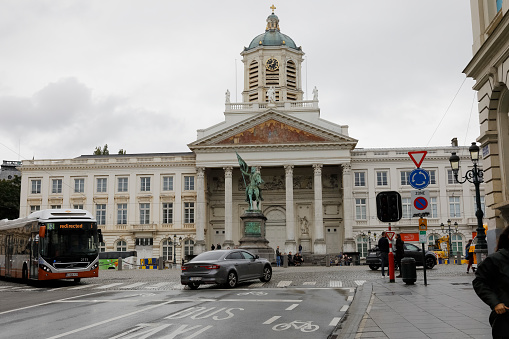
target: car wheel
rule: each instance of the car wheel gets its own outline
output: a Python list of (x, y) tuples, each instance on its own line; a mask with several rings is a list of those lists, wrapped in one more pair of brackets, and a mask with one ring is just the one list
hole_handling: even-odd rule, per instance
[(230, 271), (228, 274), (227, 278), (226, 287), (231, 288), (232, 288), (236, 287), (238, 282), (237, 275), (234, 271)]
[(198, 288), (200, 284), (195, 282), (191, 282), (193, 283), (189, 283), (188, 285), (190, 289), (194, 290), (198, 289)]
[(432, 257), (426, 257), (426, 268), (428, 269), (432, 269), (435, 265), (436, 264), (434, 258)]
[(369, 268), (372, 270), (378, 270), (380, 266), (371, 264), (370, 263)]
[(271, 280), (272, 272), (272, 271), (271, 267), (267, 266), (263, 268), (263, 276), (259, 279), (263, 282), (267, 282)]

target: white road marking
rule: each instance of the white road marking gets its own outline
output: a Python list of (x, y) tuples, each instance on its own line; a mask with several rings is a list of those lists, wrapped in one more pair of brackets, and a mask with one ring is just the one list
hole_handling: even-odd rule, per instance
[(163, 287), (163, 286), (171, 284), (170, 282), (163, 282), (149, 286), (144, 287), (146, 288), (149, 289), (157, 289)]
[(314, 282), (304, 282), (303, 285), (316, 285), (316, 281), (312, 281)]
[(254, 288), (263, 287), (263, 285), (266, 283), (262, 282), (257, 282), (259, 283), (254, 283), (249, 286), (250, 288)]
[(299, 307), (299, 304), (298, 304), (293, 304), (285, 309), (288, 311), (295, 309), (298, 305)]
[(118, 288), (123, 289), (128, 289), (137, 287), (147, 284), (147, 282), (137, 282), (139, 283), (135, 283), (128, 285), (120, 287)]
[(112, 283), (110, 284), (104, 285), (94, 288), (97, 289), (105, 289), (116, 286), (124, 284), (122, 283)]
[(57, 291), (65, 288), (63, 287), (59, 287), (61, 288), (55, 288), (47, 290), (47, 292), (50, 292)]
[(364, 280), (356, 280), (355, 283), (359, 286), (363, 285), (366, 281)]
[(352, 296), (348, 296), (347, 301), (352, 302), (354, 297)]
[(284, 280), (280, 281), (277, 285), (277, 287), (286, 287), (291, 285), (292, 281), (285, 281)]
[(329, 326), (336, 326), (339, 322), (341, 319), (341, 317), (334, 317), (330, 323), (329, 322)]
[(264, 324), (270, 324), (272, 323), (281, 317), (282, 316), (274, 316), (272, 317), (263, 323)]
[(68, 288), (71, 290), (77, 290), (82, 289), (89, 288), (93, 286), (95, 286), (98, 284), (85, 284), (87, 285), (83, 285), (76, 287)]
[(329, 286), (332, 287), (342, 287), (342, 282), (340, 281), (330, 281), (330, 282)]
[(340, 312), (346, 312), (348, 310), (349, 306), (350, 305), (344, 305), (340, 310)]

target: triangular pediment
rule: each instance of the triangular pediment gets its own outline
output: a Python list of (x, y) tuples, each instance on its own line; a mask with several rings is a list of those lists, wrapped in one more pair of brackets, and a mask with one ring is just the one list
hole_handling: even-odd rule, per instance
[(195, 148), (220, 146), (226, 147), (231, 146), (252, 145), (256, 146), (267, 145), (292, 145), (342, 143), (353, 144), (353, 148), (358, 141), (331, 129), (327, 129), (291, 115), (275, 111), (269, 111), (256, 115), (225, 128), (192, 143), (188, 145), (191, 149)]

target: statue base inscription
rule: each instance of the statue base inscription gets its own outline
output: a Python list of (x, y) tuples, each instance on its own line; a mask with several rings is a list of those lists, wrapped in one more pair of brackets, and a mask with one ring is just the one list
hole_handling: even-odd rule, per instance
[(267, 219), (260, 210), (247, 210), (240, 218), (242, 219), (243, 231), (243, 236), (239, 241), (240, 245), (239, 248), (247, 250), (260, 257), (265, 258), (271, 262), (275, 262), (275, 250), (268, 246), (269, 241), (265, 237), (265, 222)]

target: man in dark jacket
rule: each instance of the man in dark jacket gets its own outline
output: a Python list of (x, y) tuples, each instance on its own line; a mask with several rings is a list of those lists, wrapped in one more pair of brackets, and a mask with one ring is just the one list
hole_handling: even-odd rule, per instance
[(491, 254), (479, 264), (475, 273), (476, 277), (473, 281), (473, 286), (476, 293), (492, 310), (489, 319), (492, 329), (492, 334), (493, 338), (507, 338), (509, 331), (509, 226), (500, 234), (495, 252)]
[(384, 231), (381, 236), (378, 242), (378, 247), (381, 254), (381, 268), (382, 276), (385, 277), (385, 272), (384, 267), (387, 266), (388, 268), (388, 262), (389, 246), (389, 242)]

